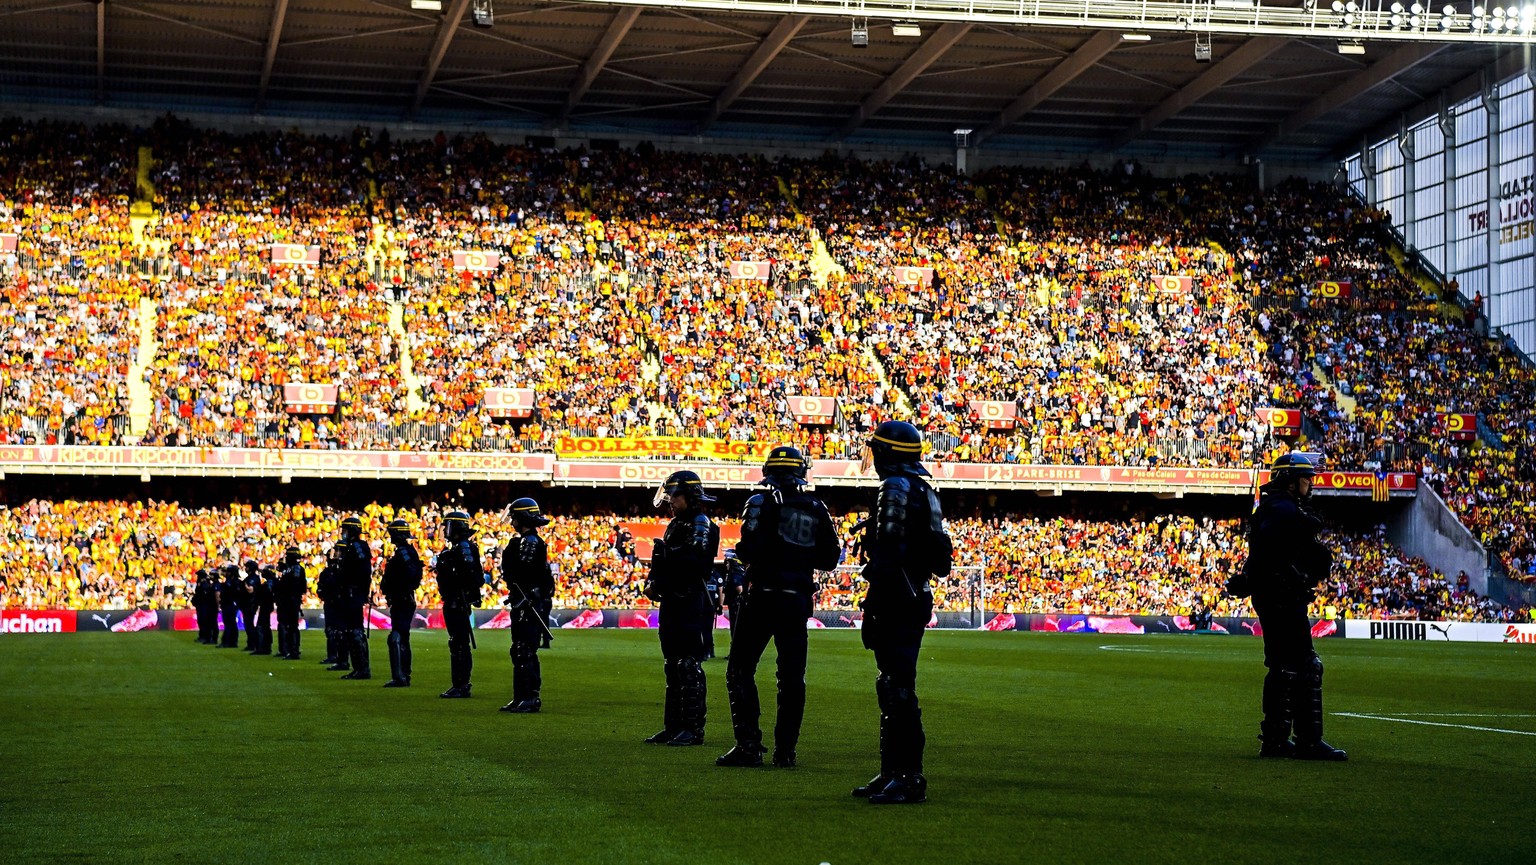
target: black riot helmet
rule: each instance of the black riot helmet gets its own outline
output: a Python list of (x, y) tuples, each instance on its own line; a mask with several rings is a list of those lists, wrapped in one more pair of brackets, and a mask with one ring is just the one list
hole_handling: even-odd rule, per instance
[(244, 563), (244, 571), (255, 574), (258, 570), (258, 563), (253, 559), (247, 559)]
[(277, 573), (275, 568), (271, 566), (267, 566), (262, 569), (262, 576), (267, 582), (275, 581), (277, 577)]
[(409, 524), (403, 519), (397, 518), (389, 523), (387, 528), (391, 541), (398, 546), (411, 540), (411, 533)]
[(778, 486), (800, 487), (806, 484), (809, 468), (809, 462), (798, 448), (786, 445), (781, 445), (773, 448), (769, 453), (763, 466), (763, 483)]
[(289, 545), (285, 551), (285, 560), (286, 564), (291, 565), (299, 564), (301, 557), (301, 552), (298, 546)]
[(361, 520), (358, 516), (354, 515), (344, 519), (340, 525), (341, 536), (344, 541), (352, 541), (360, 538), (362, 533), (362, 524)]
[(542, 514), (540, 507), (537, 501), (529, 497), (522, 497), (512, 502), (509, 507), (511, 516), (514, 526), (520, 530), (527, 528), (535, 528), (547, 525), (551, 521)]
[(468, 514), (462, 511), (455, 510), (444, 515), (443, 520), (445, 533), (450, 543), (457, 543), (467, 539), (472, 536), (473, 532)]
[(706, 503), (716, 502), (716, 498), (710, 495), (704, 487), (701, 479), (694, 471), (682, 470), (670, 474), (657, 491), (653, 499), (653, 506), (661, 507), (667, 503), (673, 495), (684, 494), (693, 508)]
[[(1270, 481), (1265, 487), (1289, 488), (1295, 480), (1314, 478), (1317, 474), (1316, 467), (1311, 459), (1305, 454), (1292, 452), (1278, 456), (1271, 465)], [(1304, 495), (1310, 497), (1310, 488)]]
[(226, 580), (238, 580), (240, 572), (239, 568), (233, 564), (230, 564), (223, 567), (222, 572)]
[(922, 476), (929, 476), (929, 472), (921, 466), (923, 444), (920, 432), (912, 424), (902, 421), (889, 420), (878, 425), (871, 435), (865, 456), (864, 469), (904, 467)]

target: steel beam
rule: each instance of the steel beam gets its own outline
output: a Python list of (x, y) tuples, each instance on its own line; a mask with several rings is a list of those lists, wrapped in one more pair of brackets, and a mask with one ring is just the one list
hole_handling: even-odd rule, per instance
[(255, 106), (258, 113), (262, 110), (271, 77), (288, 7), (289, 0), (276, 0), (265, 50), (263, 64)]
[(1433, 44), (1415, 44), (1403, 46), (1330, 90), (1314, 101), (1291, 115), (1279, 124), (1275, 131), (1255, 141), (1252, 150), (1260, 151), (1301, 130), (1310, 124), (1339, 109), (1438, 53), (1445, 46)]
[(783, 17), (761, 41), (752, 54), (718, 96), (713, 100), (708, 111), (695, 130), (697, 134), (704, 134), (730, 105), (746, 91), (757, 78), (773, 61), (783, 49), (799, 32), (809, 20), (808, 15), (789, 15)]
[(634, 24), (642, 11), (639, 6), (626, 6), (617, 12), (591, 54), (582, 66), (576, 81), (573, 85), (558, 119), (560, 125), (565, 125), (574, 111)]
[(1102, 32), (1092, 36), (1001, 112), (999, 117), (982, 129), (972, 139), (972, 146), (978, 146), (1009, 127), (1089, 69), (1121, 43), (1121, 34), (1112, 32)]
[(916, 49), (902, 65), (865, 98), (855, 113), (838, 131), (835, 138), (844, 139), (861, 126), (969, 32), (973, 24), (945, 23)]
[(407, 119), (414, 120), (420, 109), (430, 88), (443, 59), (459, 28), (465, 13), (470, 5), (470, 0), (451, 0), (451, 5), (439, 23), (437, 31), (411, 105), (407, 113)]
[(96, 86), (95, 98), (98, 105), (104, 103), (105, 91), (105, 52), (106, 0), (96, 0)]
[(1289, 40), (1282, 38), (1261, 36), (1250, 39), (1138, 119), (1137, 123), (1120, 135), (1111, 146), (1110, 150), (1120, 150), (1144, 133), (1153, 129), (1194, 105), (1285, 45)]

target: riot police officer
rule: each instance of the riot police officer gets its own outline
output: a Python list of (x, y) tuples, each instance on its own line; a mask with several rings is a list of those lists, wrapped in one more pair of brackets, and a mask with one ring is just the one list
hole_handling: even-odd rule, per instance
[(343, 645), (341, 623), (342, 615), (340, 573), (338, 560), (339, 550), (334, 545), (326, 553), (326, 563), (317, 578), (317, 594), (321, 601), (326, 643), (326, 656), (320, 663), (333, 671), (351, 670), (348, 654)]
[(383, 687), (397, 688), (410, 686), (412, 659), (410, 636), (416, 610), (415, 593), (421, 583), (423, 568), (421, 557), (412, 543), (409, 525), (404, 519), (395, 519), (387, 527), (394, 551), (386, 564), (379, 587), (388, 604), (391, 626), (388, 645), (392, 679)]
[(261, 655), (272, 655), (272, 626), (271, 622), (275, 605), (276, 572), (272, 567), (263, 568), (253, 584), (251, 577), (247, 577), (247, 583), (251, 587), (255, 624), (256, 646), (252, 654)]
[(1323, 665), (1312, 644), (1308, 607), (1316, 586), (1327, 578), (1333, 561), (1330, 551), (1315, 538), (1323, 524), (1307, 507), (1316, 471), (1311, 461), (1303, 454), (1287, 453), (1272, 463), (1270, 480), (1260, 488), (1260, 501), (1251, 519), (1248, 558), (1240, 572), (1228, 582), (1228, 593), (1240, 597), (1250, 596), (1262, 627), (1267, 671), (1262, 692), (1261, 757), (1288, 757), (1307, 760), (1346, 761), (1347, 753), (1323, 742), (1322, 680)]
[(196, 616), (198, 628), (198, 643), (208, 645), (216, 645), (218, 633), (217, 619), (218, 611), (218, 590), (213, 578), (206, 569), (197, 569), (192, 597), (192, 603)]
[(669, 507), (672, 517), (662, 537), (654, 546), (645, 595), (658, 605), (658, 625), (666, 677), (664, 729), (644, 741), (648, 743), (687, 746), (703, 744), (707, 687), (702, 661), (705, 655), (705, 630), (712, 626), (713, 605), (704, 586), (719, 547), (719, 529), (702, 508), (716, 499), (708, 494), (697, 474), (691, 471), (677, 471), (667, 478), (652, 501), (656, 507)]
[(238, 568), (231, 564), (223, 567), (223, 581), (220, 586), (218, 595), (224, 631), (219, 645), (220, 648), (239, 648), (239, 618), (241, 598), (246, 592)]
[(300, 660), (300, 630), (299, 626), (302, 602), (308, 588), (306, 575), (301, 561), (301, 554), (298, 546), (288, 546), (285, 551), (285, 560), (279, 575), (276, 590), (276, 608), (278, 624), (278, 645), (280, 658), (288, 660)]
[(716, 658), (715, 641), (715, 623), (723, 612), (723, 586), (724, 580), (723, 567), (716, 565), (711, 567), (706, 577), (705, 590), (711, 606), (711, 622), (704, 632), (705, 648), (705, 660)]
[(471, 696), (471, 684), (473, 637), (472, 609), (479, 606), (485, 579), (478, 549), (472, 540), (473, 531), (468, 513), (453, 510), (444, 516), (444, 533), (449, 545), (437, 556), (436, 569), (439, 588), (443, 601), (443, 614), (449, 637), (449, 653), (451, 673), (451, 687), (439, 696), (445, 698), (467, 698)]
[(727, 665), (726, 679), (736, 745), (716, 760), (717, 766), (762, 766), (764, 749), (759, 723), (760, 709), (755, 677), (757, 665), (770, 638), (777, 650), (778, 706), (773, 764), (787, 769), (796, 766), (796, 749), (805, 703), (805, 672), (807, 652), (807, 621), (813, 611), (814, 570), (834, 570), (841, 556), (841, 546), (832, 520), (823, 502), (802, 490), (807, 481), (807, 461), (796, 447), (780, 446), (771, 450), (763, 468), (763, 483), (770, 490), (750, 497), (744, 510), (741, 540), (734, 552), (745, 567), (745, 597)]
[(510, 517), (518, 536), (509, 541), (502, 554), (501, 574), (508, 591), (507, 602), (512, 610), (510, 653), (513, 667), (513, 698), (500, 710), (513, 713), (534, 713), (540, 711), (542, 678), (538, 653), (547, 629), (546, 603), (551, 602), (555, 588), (545, 543), (538, 533), (539, 528), (549, 523), (535, 499), (523, 497), (510, 504)]
[(730, 626), (730, 634), (733, 648), (741, 605), (744, 599), (745, 583), (745, 568), (740, 561), (734, 547), (724, 552), (723, 573), (721, 581), (722, 589), (722, 600)]
[(873, 780), (851, 791), (875, 804), (905, 804), (925, 801), (927, 782), (922, 772), (925, 740), (915, 682), (920, 645), (934, 605), (929, 578), (947, 576), (951, 569), (952, 545), (944, 525), (938, 497), (926, 480), (930, 473), (921, 465), (922, 443), (918, 430), (909, 423), (888, 420), (875, 428), (864, 454), (864, 469), (874, 468), (881, 482), (871, 517), (866, 521), (861, 547), (865, 560), (862, 574), (869, 587), (863, 604), (862, 641), (873, 652), (880, 675), (875, 682), (880, 713), (880, 772)]
[(362, 538), (362, 523), (358, 516), (350, 516), (341, 522), (341, 540), (336, 549), (339, 625), (338, 646), (350, 659), (351, 671), (340, 678), (355, 680), (371, 679), (371, 672), (364, 609), (369, 603), (372, 586), (372, 553), (368, 545)]
[(260, 643), (260, 628), (257, 622), (256, 607), (257, 603), (256, 590), (261, 581), (258, 563), (254, 560), (245, 560), (244, 565), (244, 574), (243, 581), (244, 591), (240, 593), (240, 602), (241, 612), (244, 618), (246, 639), (245, 651), (254, 654), (258, 652)]

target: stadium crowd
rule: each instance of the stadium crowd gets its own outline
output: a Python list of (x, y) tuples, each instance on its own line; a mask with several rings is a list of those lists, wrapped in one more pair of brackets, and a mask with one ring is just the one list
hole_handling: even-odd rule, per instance
[[(173, 501), (33, 500), (0, 511), (0, 608), (161, 609), (186, 607), (195, 570), (245, 561), (276, 562), (287, 544), (296, 543), (313, 582), (347, 512), (310, 502), (271, 502), (257, 506), (183, 507)], [(1247, 602), (1224, 597), (1221, 589), (1246, 552), (1236, 521), (1172, 514), (1108, 514), (1079, 509), (1065, 516), (965, 515), (947, 520), (957, 550), (956, 571), (935, 585), (936, 609), (943, 611), (1051, 612), (1102, 615), (1188, 615), (1200, 607), (1222, 616), (1253, 616)], [(1531, 609), (1506, 609), (1471, 592), (1464, 579), (1452, 580), (1403, 555), (1379, 530), (1330, 536), (1337, 557), (1334, 579), (1320, 590), (1313, 611), (1357, 618), (1408, 617), (1480, 621), (1530, 621)], [(648, 563), (635, 536), (660, 518), (570, 509), (543, 530), (556, 580), (555, 606), (560, 610), (647, 607), (642, 591)], [(360, 510), (378, 571), (390, 551), (384, 526), (395, 518), (407, 520), (427, 561), (442, 545), (441, 517), (449, 508), (429, 502), (409, 508), (374, 502)], [(857, 539), (851, 527), (865, 515), (852, 512), (838, 516), (847, 566), (822, 575), (817, 607), (824, 610), (856, 610), (861, 592), (857, 574)], [(471, 511), (487, 575), (496, 578), (500, 547), (514, 533), (504, 510)], [(418, 604), (433, 608), (441, 602), (430, 567), (418, 595)], [(485, 605), (495, 606), (504, 590), (494, 580)], [(722, 518), (723, 535), (732, 537), (738, 522)]]
[[(1278, 444), (1256, 412), (1266, 404), (1304, 408), (1307, 432), (1293, 444), (1324, 452), (1330, 468), (1418, 470), (1515, 575), (1536, 577), (1536, 463), (1529, 449), (1536, 370), (1486, 333), (1478, 298), (1459, 309), (1393, 262), (1387, 218), (1325, 185), (1292, 181), (1264, 191), (1218, 176), (1155, 181), (1135, 173), (998, 168), (968, 178), (917, 161), (865, 162), (834, 155), (812, 160), (660, 153), (650, 148), (558, 151), (501, 145), (476, 136), (395, 143), (386, 135), (223, 134), (164, 119), (148, 131), (15, 121), (0, 123), (0, 233), (16, 240), (0, 257), (0, 442), (103, 443), (128, 442), (128, 380), (137, 349), (139, 297), (155, 299), (157, 352), (143, 365), (152, 400), (146, 443), (331, 448), (550, 448), (563, 435), (669, 434), (796, 442), (818, 456), (851, 456), (859, 431), (886, 416), (908, 416), (928, 431), (932, 460), (1250, 466)], [(129, 220), (135, 139), (153, 148), (156, 214), (137, 241)], [(522, 423), (497, 422), (484, 409), (484, 386), (534, 387), (539, 411)], [(281, 386), (292, 381), (338, 385), (334, 414), (288, 414)], [(788, 395), (838, 396), (842, 414), (830, 427), (795, 424)], [(974, 402), (1011, 403), (1018, 420), (1013, 430), (983, 430)], [(1441, 413), (1477, 413), (1477, 439), (1449, 441)], [(274, 243), (320, 248), (317, 264), (275, 264)], [(486, 273), (454, 266), (456, 250), (494, 251), (501, 259)], [(768, 280), (731, 278), (734, 261), (767, 261)]]

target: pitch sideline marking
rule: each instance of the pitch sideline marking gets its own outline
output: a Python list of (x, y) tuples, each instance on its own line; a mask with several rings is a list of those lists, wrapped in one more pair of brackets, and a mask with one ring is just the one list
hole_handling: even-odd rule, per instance
[(1157, 653), (1159, 650), (1140, 647), (1135, 647), (1112, 645), (1102, 645), (1098, 647), (1101, 650), (1120, 651), (1146, 653)]
[(1399, 713), (1394, 714), (1411, 717), (1482, 717), (1505, 718), (1536, 718), (1536, 714), (1500, 713), (1422, 713), (1418, 712), (1410, 713)]
[(1420, 725), (1519, 735), (1536, 736), (1536, 732), (1511, 730), (1507, 729), (1468, 725), (1426, 721), (1358, 713), (1336, 712), (1330, 714), (1337, 716)]

